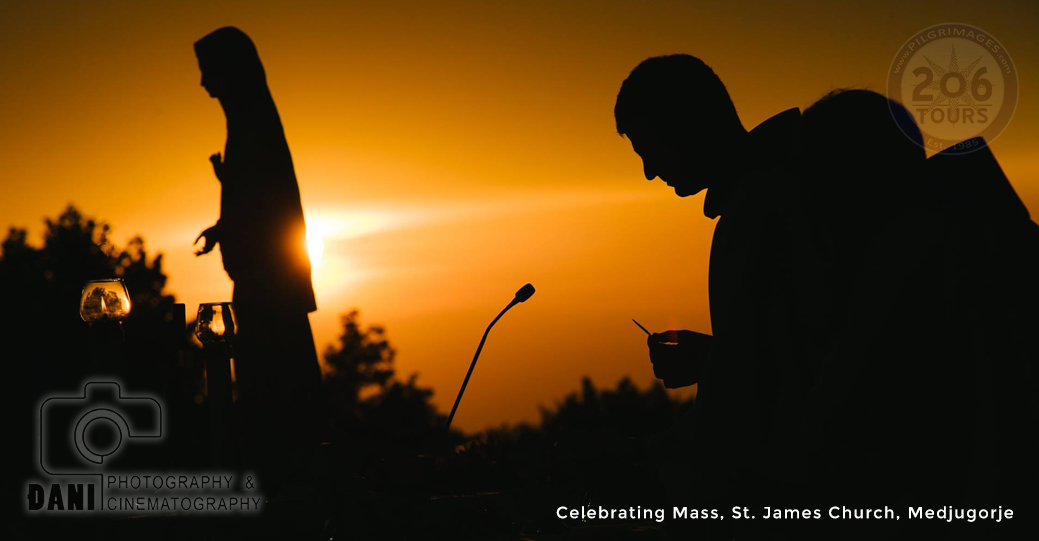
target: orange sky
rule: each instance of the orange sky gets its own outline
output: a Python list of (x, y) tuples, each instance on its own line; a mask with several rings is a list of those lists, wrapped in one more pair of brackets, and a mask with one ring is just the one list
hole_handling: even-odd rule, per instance
[(484, 327), (522, 283), (533, 282), (539, 293), (500, 322), (488, 342), (455, 422), (469, 431), (505, 421), (535, 420), (538, 408), (576, 388), (582, 374), (610, 387), (626, 373), (643, 385), (653, 380), (642, 333), (629, 321), (633, 316), (654, 331), (672, 327), (709, 331), (706, 286), (707, 257), (713, 224), (701, 214), (702, 196), (680, 200), (662, 184), (642, 181), (640, 161), (614, 130), (612, 107), (621, 80), (644, 57), (680, 51), (700, 56), (720, 74), (748, 128), (786, 107), (804, 107), (833, 87), (869, 87), (883, 92), (889, 63), (903, 41), (922, 28), (951, 20), (987, 29), (1007, 47), (1020, 73), (1020, 100), (1015, 117), (993, 148), (1031, 211), (1039, 211), (1039, 161), (1031, 147), (1039, 128), (1039, 46), (1033, 36), (1039, 19), (1038, 4), (871, 2), (859, 8), (823, 2), (768, 6), (730, 0), (722, 2), (370, 2), (366, 3), (300, 2), (173, 3), (165, 8), (151, 2), (5, 3), (0, 7), (0, 176), (3, 180), (2, 223), (28, 227), (39, 238), (43, 216), (54, 216), (69, 202), (113, 224), (119, 244), (136, 233), (165, 255), (170, 289), (192, 312), (199, 302), (229, 299), (231, 287), (216, 256), (193, 258), (191, 240), (218, 215), (219, 188), (206, 157), (223, 148), (225, 133), (220, 106), (201, 89), (191, 43), (218, 26), (239, 25), (257, 43), (295, 160), (308, 226), (324, 236), (324, 255), (314, 274), (320, 311), (310, 315), (321, 350), (335, 338), (339, 314), (356, 305), (366, 323), (384, 323), (397, 350), (400, 373), (418, 372), (443, 411), (449, 408)]

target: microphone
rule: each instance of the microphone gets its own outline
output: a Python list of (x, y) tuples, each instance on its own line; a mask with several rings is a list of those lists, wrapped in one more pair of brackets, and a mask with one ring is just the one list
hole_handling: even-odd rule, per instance
[(472, 374), (487, 337), (491, 329), (498, 320), (510, 309), (517, 304), (524, 302), (530, 298), (535, 292), (535, 288), (529, 282), (517, 291), (513, 299), (492, 321), (485, 331), (482, 337), (470, 366), (446, 422), (444, 430), (448, 431), (461, 399)]
[(516, 294), (515, 293), (514, 303), (519, 303), (524, 302), (530, 298), (535, 293), (535, 289), (532, 284), (528, 283), (518, 290)]

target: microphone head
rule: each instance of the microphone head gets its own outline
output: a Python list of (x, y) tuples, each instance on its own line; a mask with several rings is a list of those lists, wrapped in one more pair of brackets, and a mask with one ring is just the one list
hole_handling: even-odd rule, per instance
[(522, 287), (518, 290), (515, 296), (514, 302), (524, 302), (530, 298), (535, 292), (535, 288), (532, 284), (528, 283)]

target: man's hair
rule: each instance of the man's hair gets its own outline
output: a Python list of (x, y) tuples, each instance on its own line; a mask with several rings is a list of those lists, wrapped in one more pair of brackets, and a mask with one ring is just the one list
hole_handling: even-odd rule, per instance
[(618, 94), (614, 112), (618, 134), (628, 134), (637, 118), (654, 128), (674, 133), (692, 128), (694, 123), (712, 131), (732, 129), (737, 126), (742, 127), (734, 105), (724, 85), (711, 68), (698, 58), (684, 53), (650, 58), (640, 63), (624, 81)]

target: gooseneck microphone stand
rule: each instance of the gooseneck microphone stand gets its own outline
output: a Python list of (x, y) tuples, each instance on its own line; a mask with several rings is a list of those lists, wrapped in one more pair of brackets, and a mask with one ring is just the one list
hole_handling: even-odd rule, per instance
[(504, 314), (514, 306), (529, 299), (535, 292), (534, 287), (528, 283), (517, 292), (514, 299), (493, 319), (486, 329), (481, 339), (475, 354), (460, 389), (446, 422), (444, 430), (448, 431), (470, 378), (472, 374), (480, 354), (491, 329)]

